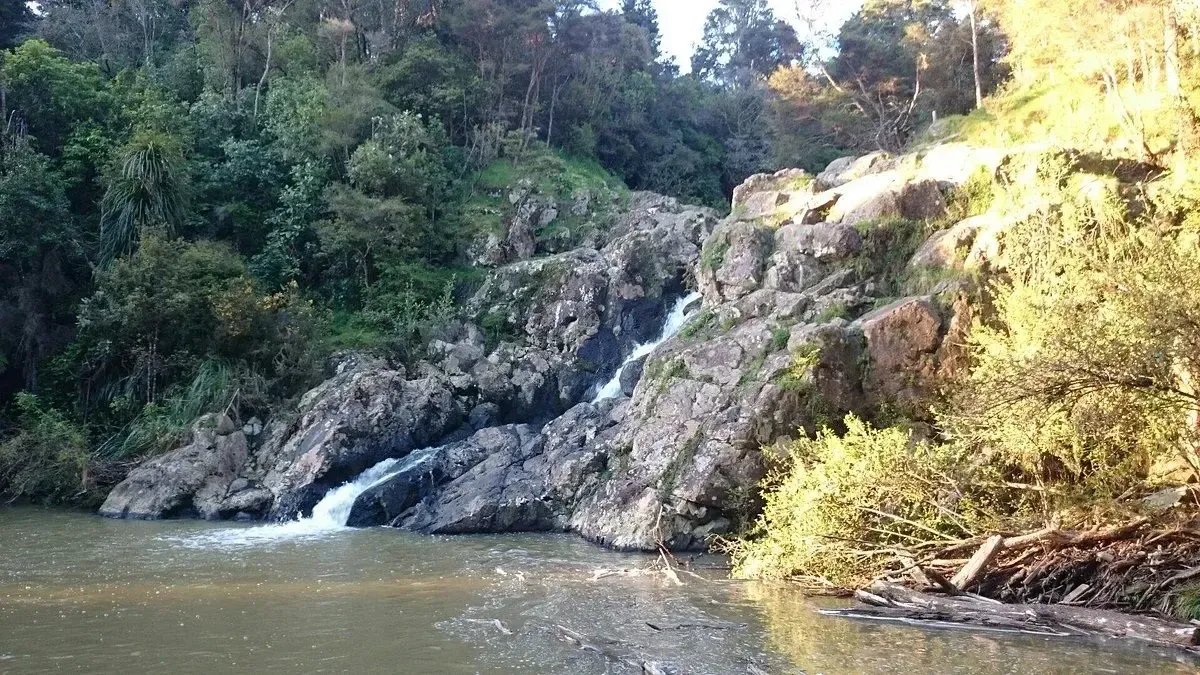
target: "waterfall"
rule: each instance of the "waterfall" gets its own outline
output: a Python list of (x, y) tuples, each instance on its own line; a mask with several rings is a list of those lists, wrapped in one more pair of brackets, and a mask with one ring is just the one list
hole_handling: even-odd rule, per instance
[(183, 538), (170, 538), (190, 548), (236, 548), (260, 545), (287, 540), (311, 538), (347, 529), (346, 525), (355, 500), (367, 490), (381, 483), (414, 463), (424, 460), (435, 449), (431, 448), (412, 452), (403, 459), (386, 459), (365, 470), (353, 479), (328, 491), (314, 507), (311, 516), (290, 522), (244, 528), (233, 528), (207, 532)]
[(385, 459), (360, 474), (351, 481), (329, 491), (314, 507), (310, 518), (297, 521), (302, 523), (306, 520), (311, 521), (313, 528), (320, 530), (335, 530), (345, 527), (354, 503), (358, 496), (375, 485), (390, 477), (396, 472), (392, 469), (402, 460), (394, 459)]
[(692, 314), (687, 313), (687, 309), (692, 303), (701, 298), (700, 294), (694, 292), (679, 298), (666, 319), (660, 335), (653, 341), (637, 345), (630, 356), (624, 361), (610, 380), (599, 390), (594, 398), (593, 403), (618, 396), (621, 392), (620, 378), (622, 373), (628, 365), (642, 358), (651, 353), (661, 344), (679, 332)]

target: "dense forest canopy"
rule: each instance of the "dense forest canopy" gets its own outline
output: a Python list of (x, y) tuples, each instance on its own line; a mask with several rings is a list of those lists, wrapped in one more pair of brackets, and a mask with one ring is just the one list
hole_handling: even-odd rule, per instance
[[(719, 0), (686, 73), (660, 53), (661, 30), (652, 0), (626, 0), (614, 11), (587, 0), (119, 0), (0, 1), (0, 278), (0, 402), (8, 457), (0, 457), (0, 480), (12, 493), (45, 494), (31, 466), (48, 461), (87, 485), (87, 467), (152, 450), (199, 411), (233, 401), (250, 413), (297, 394), (319, 377), (325, 355), (342, 348), (411, 349), (478, 276), (464, 253), (480, 234), (496, 179), (524, 170), (575, 176), (614, 175), (630, 189), (658, 191), (691, 202), (723, 206), (733, 188), (751, 174), (789, 166), (816, 170), (835, 157), (877, 149), (900, 150), (931, 120), (971, 112), (1015, 70), (1025, 78), (1063, 67), (1114, 77), (1104, 57), (1114, 29), (1138, 24), (1138, 12), (1162, 12), (1162, 2), (1108, 3), (1084, 20), (1062, 0), (871, 0), (832, 33), (821, 29), (822, 2), (800, 2), (797, 16), (778, 16), (764, 0)], [(1126, 42), (1121, 77), (1169, 62), (1149, 28), (1140, 42)], [(1092, 21), (1047, 40), (1040, 32), (1061, 16), (1063, 22)]]

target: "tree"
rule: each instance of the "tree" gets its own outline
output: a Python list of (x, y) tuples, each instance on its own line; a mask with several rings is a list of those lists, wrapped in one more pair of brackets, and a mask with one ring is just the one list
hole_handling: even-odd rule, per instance
[(692, 59), (692, 70), (699, 76), (727, 86), (743, 86), (766, 78), (779, 67), (796, 63), (802, 57), (802, 47), (793, 27), (776, 17), (766, 0), (721, 0), (720, 4), (707, 16), (702, 41)]
[(36, 19), (28, 4), (25, 0), (0, 0), (0, 50), (7, 49), (16, 45), (21, 38), (31, 33)]
[(122, 153), (121, 164), (117, 175), (110, 180), (101, 205), (101, 241), (104, 261), (112, 261), (118, 256), (132, 251), (143, 231), (150, 227), (159, 227), (169, 234), (183, 222), (185, 203), (185, 185), (181, 169), (182, 159), (177, 142), (164, 134), (155, 132), (142, 132), (129, 143)]
[(625, 21), (640, 28), (645, 32), (653, 53), (656, 59), (660, 53), (661, 37), (657, 11), (650, 0), (624, 0), (622, 7), (622, 13)]

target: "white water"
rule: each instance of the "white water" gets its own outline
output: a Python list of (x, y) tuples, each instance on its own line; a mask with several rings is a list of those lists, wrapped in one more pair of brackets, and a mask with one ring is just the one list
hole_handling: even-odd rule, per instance
[(593, 400), (594, 403), (620, 395), (621, 391), (620, 379), (623, 371), (630, 364), (653, 352), (661, 344), (679, 332), (693, 314), (687, 312), (687, 307), (700, 298), (701, 294), (693, 292), (679, 299), (667, 317), (662, 330), (658, 338), (651, 342), (637, 345), (631, 355), (623, 362), (614, 375), (598, 392)]
[(253, 546), (287, 540), (313, 538), (346, 529), (351, 510), (357, 497), (370, 488), (390, 478), (414, 460), (418, 461), (428, 455), (427, 450), (417, 450), (404, 459), (386, 459), (367, 469), (352, 480), (328, 491), (314, 507), (310, 517), (283, 523), (244, 528), (233, 528), (207, 532), (201, 535), (176, 539), (183, 545), (194, 548), (217, 548)]

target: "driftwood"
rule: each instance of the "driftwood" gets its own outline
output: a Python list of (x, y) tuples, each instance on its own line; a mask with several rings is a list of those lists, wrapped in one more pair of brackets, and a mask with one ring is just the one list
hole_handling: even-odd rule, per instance
[(1004, 546), (1004, 538), (998, 535), (988, 539), (952, 579), (950, 583), (959, 590), (964, 590), (980, 576)]
[(925, 625), (965, 625), (990, 630), (1014, 631), (1063, 636), (1098, 636), (1130, 639), (1157, 645), (1183, 649), (1200, 654), (1200, 627), (1151, 617), (1130, 615), (1109, 611), (1065, 605), (997, 604), (971, 597), (961, 596), (939, 596), (912, 591), (894, 584), (876, 583), (869, 590), (856, 593), (856, 598), (865, 606), (849, 610), (826, 610), (825, 613), (855, 618), (900, 621)]

